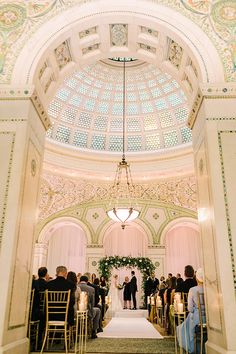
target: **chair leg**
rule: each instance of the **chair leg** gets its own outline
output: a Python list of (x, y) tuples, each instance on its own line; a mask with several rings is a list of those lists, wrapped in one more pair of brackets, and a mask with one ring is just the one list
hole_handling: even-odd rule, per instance
[(44, 338), (42, 346), (40, 353), (43, 353), (44, 346), (45, 346), (48, 333), (48, 329), (46, 326)]
[(67, 343), (68, 345), (67, 340), (67, 329), (65, 326), (64, 333), (65, 346), (65, 350), (67, 354), (68, 352), (68, 348)]

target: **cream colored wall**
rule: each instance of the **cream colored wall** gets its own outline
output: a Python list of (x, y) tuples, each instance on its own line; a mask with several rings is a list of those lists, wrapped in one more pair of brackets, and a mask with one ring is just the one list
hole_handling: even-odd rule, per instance
[(37, 216), (37, 208), (39, 184), (43, 155), (45, 128), (31, 100), (32, 92), (16, 90), (15, 96), (13, 88), (10, 97), (6, 94), (0, 98), (0, 159), (1, 163), (0, 188), (1, 205), (0, 210), (1, 221), (0, 238), (0, 247), (1, 251), (0, 264), (2, 271), (0, 277), (1, 288), (0, 297), (0, 352), (9, 354), (14, 353), (24, 354), (28, 352), (28, 341), (26, 337), (28, 322), (28, 315), (29, 297), (31, 286), (31, 271), (32, 253), (34, 245), (34, 229)]
[(236, 84), (219, 87), (203, 87), (199, 95), (198, 113), (194, 115), (197, 121), (189, 121), (193, 126), (193, 139), (198, 188), (199, 221), (201, 230), (201, 235), (205, 275), (205, 288), (207, 304), (208, 332), (207, 353), (236, 353), (236, 339), (234, 334), (236, 326), (236, 313), (235, 296), (236, 288), (235, 255), (236, 250), (235, 245), (236, 235), (235, 220), (234, 216), (236, 208), (235, 199), (236, 157)]

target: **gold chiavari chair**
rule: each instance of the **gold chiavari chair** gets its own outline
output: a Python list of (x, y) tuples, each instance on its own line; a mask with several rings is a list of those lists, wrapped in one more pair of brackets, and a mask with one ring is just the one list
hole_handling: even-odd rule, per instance
[(200, 354), (206, 353), (205, 352), (205, 342), (207, 339), (207, 327), (205, 309), (205, 303), (204, 294), (198, 292), (198, 302), (199, 320), (199, 324), (196, 326), (195, 331), (195, 339), (194, 343), (195, 347), (195, 352), (197, 352), (197, 343), (199, 340), (200, 344)]
[(28, 335), (31, 345), (34, 341), (34, 345), (36, 351), (37, 349), (38, 343), (39, 325), (40, 321), (33, 318), (33, 309), (35, 298), (35, 289), (33, 289), (31, 290), (30, 303), (29, 314), (28, 331)]
[(43, 343), (41, 350), (42, 354), (47, 340), (47, 350), (48, 348), (48, 343), (51, 338), (51, 344), (53, 344), (53, 341), (57, 339), (61, 340), (63, 334), (65, 345), (65, 350), (67, 354), (70, 346), (70, 332), (69, 327), (67, 321), (68, 317), (68, 313), (70, 298), (70, 290), (66, 291), (51, 291), (45, 290), (46, 308), (46, 320), (45, 333)]
[(186, 293), (182, 292), (181, 295), (181, 299), (183, 304), (183, 308), (184, 312), (186, 312), (187, 315), (188, 313), (188, 293)]

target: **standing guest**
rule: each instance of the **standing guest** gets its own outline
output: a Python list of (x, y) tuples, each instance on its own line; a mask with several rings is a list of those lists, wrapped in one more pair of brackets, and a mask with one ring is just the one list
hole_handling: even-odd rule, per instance
[(133, 271), (131, 271), (131, 279), (130, 284), (131, 296), (133, 304), (133, 308), (131, 309), (136, 310), (137, 308), (136, 300), (137, 284), (137, 279), (135, 275), (135, 272)]
[(159, 282), (160, 284), (159, 279), (155, 276), (155, 272), (153, 275), (153, 293), (155, 293), (159, 288)]
[(162, 276), (160, 278), (159, 290), (167, 288), (167, 284), (166, 283), (165, 278), (166, 277)]
[(74, 311), (75, 315), (78, 309), (78, 305), (79, 295), (81, 293), (81, 289), (77, 286), (78, 284), (76, 273), (72, 271), (69, 271), (67, 275), (67, 280), (73, 284), (73, 290), (75, 294), (75, 298)]
[(91, 282), (94, 283), (94, 279), (97, 278), (95, 273), (92, 273), (91, 278)]
[(123, 284), (123, 290), (124, 288), (123, 295), (124, 307), (122, 308), (127, 309), (131, 309), (131, 290), (130, 285), (129, 278), (130, 277), (126, 276), (124, 281)]
[(56, 279), (52, 280), (47, 283), (47, 289), (50, 291), (66, 291), (71, 290), (70, 297), (69, 307), (68, 312), (68, 324), (73, 326), (74, 322), (74, 314), (75, 294), (75, 288), (73, 284), (66, 279), (67, 277), (67, 268), (64, 266), (58, 266), (56, 269)]
[(101, 276), (100, 279), (100, 287), (102, 287), (105, 291), (105, 297), (107, 295), (108, 291), (107, 282), (104, 276)]
[(194, 270), (192, 266), (190, 265), (186, 265), (185, 268), (184, 272), (185, 280), (176, 287), (176, 292), (179, 292), (188, 293), (190, 288), (191, 288), (197, 285), (196, 279), (194, 277)]
[(152, 294), (154, 286), (153, 285), (153, 279), (150, 275), (149, 273), (148, 276), (144, 284), (144, 305), (146, 309), (147, 307), (150, 313), (150, 306), (148, 306), (147, 300), (148, 296), (150, 296)]
[[(188, 294), (188, 309), (189, 313), (185, 321), (181, 325), (177, 326), (177, 338), (180, 346), (187, 351), (188, 349), (188, 353), (194, 353), (194, 342), (195, 328), (199, 323), (198, 297), (198, 293), (203, 295), (204, 291), (203, 284), (204, 280), (204, 276), (203, 269), (199, 268), (196, 273), (197, 286), (191, 287)], [(201, 308), (205, 315), (205, 309), (202, 305)], [(199, 353), (198, 351), (197, 349), (197, 353)]]
[(168, 276), (166, 280), (167, 288), (168, 288), (170, 284), (170, 280), (172, 277), (172, 273), (168, 273)]
[(84, 275), (81, 275), (79, 286), (81, 290), (87, 292), (88, 298), (88, 317), (92, 324), (92, 337), (90, 338), (94, 339), (97, 338), (97, 332), (98, 332), (100, 316), (101, 316), (100, 309), (96, 307), (94, 307), (95, 303), (95, 289), (92, 287), (88, 285), (88, 277)]

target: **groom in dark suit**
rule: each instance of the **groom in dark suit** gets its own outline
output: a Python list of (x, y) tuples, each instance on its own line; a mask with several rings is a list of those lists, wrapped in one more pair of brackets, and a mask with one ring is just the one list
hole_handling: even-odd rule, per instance
[(131, 275), (132, 277), (130, 283), (131, 296), (132, 298), (133, 304), (133, 308), (131, 309), (135, 310), (137, 309), (136, 306), (136, 300), (137, 284), (137, 279), (135, 275), (135, 272), (133, 271), (131, 271)]

